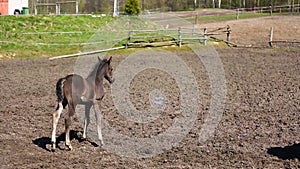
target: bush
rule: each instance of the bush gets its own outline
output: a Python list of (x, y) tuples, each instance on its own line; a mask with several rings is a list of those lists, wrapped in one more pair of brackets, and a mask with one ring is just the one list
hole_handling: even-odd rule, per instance
[(129, 15), (136, 15), (140, 14), (141, 10), (139, 2), (139, 0), (127, 0), (125, 6), (125, 13)]

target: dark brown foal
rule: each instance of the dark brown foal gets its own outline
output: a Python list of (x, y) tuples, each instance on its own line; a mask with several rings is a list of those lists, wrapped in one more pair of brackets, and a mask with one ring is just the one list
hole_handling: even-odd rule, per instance
[[(68, 148), (72, 150), (70, 139), (70, 132), (71, 118), (75, 113), (76, 105), (81, 104), (85, 105), (85, 116), (84, 123), (83, 138), (86, 139), (86, 133), (89, 122), (90, 122), (89, 115), (91, 107), (98, 101), (102, 100), (104, 96), (103, 79), (105, 78), (109, 83), (113, 82), (111, 61), (112, 57), (108, 59), (101, 60), (99, 57), (99, 64), (98, 62), (93, 70), (86, 79), (85, 79), (79, 75), (74, 74), (66, 76), (66, 77), (59, 79), (56, 85), (56, 92), (58, 104), (56, 110), (53, 114), (53, 118), (52, 143), (52, 150), (55, 150), (56, 146), (56, 130), (59, 119), (64, 108), (68, 107), (68, 114), (65, 120), (65, 137), (66, 141), (65, 143)], [(103, 143), (101, 128), (101, 118), (99, 112), (95, 111), (97, 127), (98, 136), (101, 146)]]

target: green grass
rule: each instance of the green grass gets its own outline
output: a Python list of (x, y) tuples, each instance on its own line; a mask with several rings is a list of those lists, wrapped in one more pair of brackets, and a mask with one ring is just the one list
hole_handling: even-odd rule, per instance
[[(136, 17), (123, 17), (116, 19), (109, 16), (105, 17), (79, 16), (64, 16), (38, 15), (36, 16), (4, 16), (0, 17), (0, 21), (1, 25), (0, 30), (0, 57), (28, 58), (41, 57), (48, 57), (69, 54), (77, 53), (81, 51), (99, 50), (99, 46), (101, 48), (124, 45), (124, 44), (128, 35), (128, 30), (159, 29), (159, 25), (155, 25), (147, 20)], [(133, 38), (131, 42), (147, 42), (168, 41), (173, 39), (175, 37), (166, 36), (166, 33), (147, 33), (136, 33), (137, 38)], [(199, 17), (199, 23), (216, 21), (235, 20), (235, 14), (229, 14), (227, 15), (211, 16)], [(270, 14), (264, 13), (250, 13), (248, 14), (241, 14), (239, 18), (242, 19), (267, 16)], [(81, 44), (86, 42), (103, 42), (102, 46), (98, 44), (84, 46)], [(193, 22), (194, 18), (184, 18)], [(70, 32), (68, 33), (56, 33), (58, 32)], [(112, 32), (113, 29), (116, 33)]]
[[(87, 51), (105, 49), (110, 47), (123, 45), (126, 41), (128, 34), (128, 30), (156, 29), (157, 25), (135, 16), (131, 17), (121, 17), (116, 19), (110, 16), (104, 17), (80, 16), (63, 16), (38, 15), (36, 16), (6, 16), (0, 17), (1, 24), (0, 33), (0, 55), (10, 57), (21, 58), (47, 57), (77, 53), (83, 51)], [(97, 42), (96, 44), (84, 45), (79, 43), (85, 43), (87, 42)], [(59, 32), (65, 32), (63, 33), (57, 33)]]
[[(113, 20), (113, 17), (102, 17), (80, 16), (53, 16), (45, 15), (43, 16), (40, 15), (36, 16), (6, 16), (0, 17), (1, 24), (0, 31), (1, 32), (0, 37), (1, 40), (0, 45), (0, 54), (3, 56), (7, 56), (12, 55), (17, 58), (40, 57), (46, 56), (44, 57), (67, 54), (79, 52), (83, 46), (77, 43), (83, 43), (88, 41), (94, 33)], [(62, 34), (56, 32), (75, 32), (70, 34), (66, 33)]]
[[(223, 14), (225, 15), (209, 16), (199, 16), (198, 18), (198, 22), (200, 23), (217, 22), (224, 21), (235, 20), (236, 18), (236, 14)], [(242, 13), (244, 14), (239, 14), (239, 19), (246, 19), (262, 17), (270, 16), (270, 14), (268, 13)], [(193, 22), (195, 21), (195, 17), (190, 17), (192, 18), (184, 18), (187, 20), (191, 22)]]

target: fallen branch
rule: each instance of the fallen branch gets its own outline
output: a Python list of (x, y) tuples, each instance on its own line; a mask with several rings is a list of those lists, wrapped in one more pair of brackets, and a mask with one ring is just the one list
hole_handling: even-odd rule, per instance
[(238, 45), (234, 43), (226, 41), (226, 40), (219, 39), (215, 37), (210, 36), (210, 38), (215, 40), (225, 42), (229, 47), (230, 45), (234, 47), (238, 47)]
[(48, 60), (52, 60), (64, 58), (73, 57), (83, 55), (88, 55), (97, 53), (101, 53), (114, 50), (123, 49), (126, 47), (124, 46), (120, 46), (122, 47), (108, 48), (110, 49), (97, 50), (93, 51), (85, 52), (74, 54), (65, 55), (48, 58), (50, 59)]
[(135, 43), (128, 43), (128, 47), (154, 47), (169, 46), (176, 45), (178, 44), (174, 41), (168, 41), (164, 42), (154, 42), (150, 43), (149, 41), (149, 43), (145, 42)]
[(273, 40), (272, 43), (300, 43), (300, 41), (296, 41), (286, 40)]

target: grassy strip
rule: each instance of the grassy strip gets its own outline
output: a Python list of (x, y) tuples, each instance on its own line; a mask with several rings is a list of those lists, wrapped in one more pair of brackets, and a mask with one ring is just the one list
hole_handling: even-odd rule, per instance
[[(198, 23), (202, 23), (217, 22), (223, 21), (236, 20), (236, 14), (224, 14), (226, 15), (210, 16), (199, 16), (198, 19)], [(239, 19), (246, 19), (262, 17), (270, 16), (270, 14), (268, 13), (241, 13), (243, 14), (239, 14)], [(191, 17), (187, 18), (184, 18), (190, 22), (195, 22), (195, 17)]]
[[(70, 54), (77, 53), (85, 49), (87, 50), (98, 49), (99, 44), (84, 46), (79, 43), (92, 42), (105, 42), (116, 39), (116, 38), (125, 37), (115, 44), (117, 47), (126, 43), (126, 36), (129, 36), (125, 29), (132, 30), (155, 29), (155, 25), (152, 25), (151, 23), (137, 17), (123, 18), (115, 19), (111, 17), (73, 16), (62, 16), (38, 15), (36, 16), (6, 16), (0, 17), (1, 26), (0, 29), (0, 57), (28, 58), (37, 57), (46, 57)], [(145, 42), (147, 43), (173, 40), (174, 37), (164, 35), (167, 33), (142, 33), (136, 33), (131, 42)], [(199, 17), (200, 23), (207, 22), (227, 20), (231, 20), (235, 19), (235, 14), (229, 14), (227, 15), (211, 16)], [(268, 16), (270, 14), (264, 13), (251, 13), (247, 14), (241, 14), (240, 19)], [(111, 32), (112, 28), (116, 31), (124, 31), (121, 36)], [(185, 19), (193, 21), (195, 19), (191, 17)], [(100, 29), (103, 32), (99, 32)], [(95, 37), (95, 32), (97, 32)]]
[[(80, 16), (62, 16), (38, 15), (36, 16), (6, 16), (0, 17), (1, 24), (0, 33), (1, 31), (0, 38), (1, 39), (0, 46), (0, 53), (2, 56), (22, 58), (60, 55), (79, 52), (83, 46), (78, 43), (87, 42), (94, 33), (113, 20), (113, 17), (102, 17)], [(57, 33), (59, 32), (74, 32), (72, 33)]]

